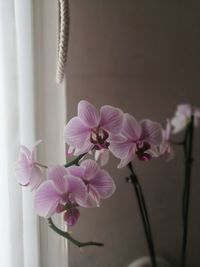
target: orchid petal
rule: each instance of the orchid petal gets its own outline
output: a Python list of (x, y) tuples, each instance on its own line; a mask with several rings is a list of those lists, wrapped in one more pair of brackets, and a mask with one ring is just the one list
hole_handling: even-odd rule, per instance
[(70, 159), (73, 155), (74, 151), (74, 147), (72, 146), (68, 146), (68, 148), (66, 148), (66, 153), (67, 159), (69, 157)]
[(80, 118), (76, 117), (75, 117), (71, 119), (65, 127), (64, 134), (65, 142), (71, 146), (75, 148), (83, 148), (81, 147), (88, 145), (86, 144), (90, 144), (90, 128), (89, 128), (84, 124), (83, 123)]
[(106, 106), (101, 107), (100, 112), (101, 119), (100, 123), (101, 127), (102, 127), (107, 131), (114, 134), (118, 134), (120, 131), (122, 127), (123, 117), (123, 112), (119, 109), (108, 105), (104, 105)]
[(190, 118), (192, 113), (192, 108), (190, 104), (179, 104), (177, 107), (176, 115), (178, 116), (181, 115), (186, 116), (184, 117)]
[(88, 136), (88, 139), (85, 140), (85, 142), (82, 147), (78, 148), (76, 148), (74, 152), (74, 156), (78, 156), (82, 154), (89, 153), (92, 149), (94, 146), (94, 144), (90, 143), (89, 138)]
[(53, 181), (56, 188), (61, 194), (67, 192), (68, 190), (68, 183), (64, 177), (67, 173), (67, 171), (65, 167), (61, 166), (57, 165), (59, 166), (50, 167), (48, 170), (48, 175), (47, 173), (49, 180)]
[(162, 128), (160, 124), (156, 122), (146, 119), (147, 120), (143, 120), (141, 123), (142, 130), (141, 139), (142, 140), (154, 145), (160, 145), (162, 141)]
[(172, 133), (175, 134), (183, 130), (186, 126), (188, 122), (188, 120), (182, 115), (172, 118), (171, 123), (171, 124), (173, 128)]
[(29, 184), (30, 175), (31, 173), (31, 168), (28, 160), (26, 155), (24, 153), (20, 152), (20, 158), (17, 162), (15, 168), (15, 172), (17, 180), (21, 185), (25, 186)]
[(99, 207), (100, 205), (100, 196), (98, 192), (95, 187), (89, 184), (87, 186), (88, 194), (87, 201), (85, 207), (91, 208), (94, 207)]
[(120, 162), (117, 167), (118, 168), (122, 168), (128, 165), (128, 163), (132, 161), (134, 158), (135, 154), (134, 154), (132, 149), (130, 149), (127, 155), (125, 156), (127, 157), (122, 158)]
[(39, 188), (36, 190), (35, 195), (34, 202), (36, 213), (40, 216), (47, 218), (51, 216), (55, 213), (56, 213), (56, 209), (61, 199), (60, 193), (57, 190), (52, 180), (48, 180), (41, 184)]
[(105, 199), (108, 198), (115, 192), (116, 188), (115, 184), (112, 178), (109, 174), (109, 173), (104, 170), (99, 170), (101, 171), (98, 171), (94, 178), (91, 180), (90, 185), (92, 185), (96, 190), (101, 198)]
[(87, 196), (88, 196), (86, 187), (84, 183), (80, 178), (70, 175), (66, 175), (64, 178), (68, 181), (69, 185), (69, 187), (68, 191), (70, 195), (70, 201), (73, 202), (75, 201), (79, 205), (84, 207), (86, 203)]
[(80, 166), (71, 166), (66, 169), (67, 173), (68, 174), (81, 178), (83, 178), (85, 173), (85, 169)]
[(93, 160), (87, 159), (89, 160), (86, 160), (82, 161), (80, 166), (84, 168), (85, 170), (84, 180), (89, 181), (94, 177), (99, 169), (99, 167), (97, 163)]
[(100, 119), (100, 117), (96, 108), (91, 104), (87, 101), (83, 100), (79, 102), (78, 107), (78, 116), (85, 125), (87, 125), (87, 127), (93, 128), (98, 126)]
[(99, 160), (101, 166), (105, 166), (109, 161), (110, 153), (109, 155), (109, 150), (107, 149), (99, 149), (101, 150), (96, 150), (95, 153), (95, 159), (98, 163)]
[[(122, 159), (122, 158), (126, 157), (127, 153), (128, 155), (129, 150), (132, 150), (134, 152), (136, 149), (136, 144), (132, 142), (128, 141), (130, 140), (123, 141), (125, 140), (122, 136), (121, 141), (122, 142), (111, 142), (110, 147), (109, 145), (109, 149), (113, 154), (115, 156), (118, 158)], [(118, 139), (119, 140), (120, 140), (119, 136)], [(117, 140), (116, 138), (115, 140)]]
[(135, 141), (139, 139), (141, 134), (141, 127), (139, 123), (138, 123), (134, 117), (127, 113), (125, 115), (124, 113), (124, 118), (122, 132), (127, 138)]
[(30, 190), (32, 190), (36, 188), (41, 184), (42, 180), (42, 171), (38, 166), (34, 166), (31, 171), (30, 182), (29, 181)]
[(26, 146), (22, 145), (21, 144), (21, 149), (22, 153), (24, 153), (30, 161), (31, 158), (31, 152)]

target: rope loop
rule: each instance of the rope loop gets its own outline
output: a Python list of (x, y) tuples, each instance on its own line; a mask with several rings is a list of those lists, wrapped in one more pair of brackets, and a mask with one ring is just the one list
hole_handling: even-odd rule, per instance
[(64, 77), (65, 71), (65, 67), (67, 60), (68, 45), (69, 39), (69, 26), (70, 22), (69, 11), (69, 0), (58, 0), (58, 11), (59, 15), (58, 28), (58, 57), (57, 61), (56, 78), (56, 82), (58, 83), (62, 83)]

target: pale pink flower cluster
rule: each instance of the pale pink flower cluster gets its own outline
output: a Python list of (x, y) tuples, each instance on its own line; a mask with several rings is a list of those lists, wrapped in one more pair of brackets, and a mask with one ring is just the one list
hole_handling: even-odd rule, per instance
[(16, 174), (18, 182), (23, 186), (30, 186), (31, 189), (36, 189), (34, 199), (35, 208), (38, 215), (48, 218), (57, 213), (63, 212), (66, 223), (71, 226), (77, 222), (80, 214), (78, 208), (81, 207), (87, 208), (100, 206), (101, 202), (101, 199), (108, 199), (115, 191), (115, 184), (108, 172), (100, 168), (96, 161), (88, 159), (81, 162), (79, 166), (71, 166), (67, 168), (59, 165), (47, 168), (47, 175), (48, 179), (44, 182), (42, 178), (43, 174), (40, 165), (37, 161), (35, 148), (35, 146), (31, 152), (27, 147), (23, 146), (19, 156), (19, 158), (16, 164)]
[(81, 162), (80, 166), (73, 166), (66, 168), (62, 166), (58, 166), (52, 167), (48, 169), (48, 180), (42, 183), (36, 191), (35, 196), (35, 207), (38, 215), (42, 216), (46, 218), (50, 217), (56, 213), (64, 212), (64, 219), (70, 227), (75, 224), (78, 219), (80, 214), (78, 208), (79, 207), (83, 207), (87, 208), (100, 206), (101, 199), (107, 199), (114, 193), (115, 189), (115, 184), (113, 180), (109, 174), (104, 170), (100, 169), (97, 163), (93, 160), (85, 160)]
[(108, 172), (101, 168), (97, 162), (99, 161), (101, 166), (106, 164), (109, 159), (109, 153), (120, 159), (119, 168), (125, 167), (131, 161), (137, 158), (142, 161), (147, 161), (153, 158), (163, 157), (170, 160), (173, 156), (173, 150), (171, 146), (171, 135), (180, 131), (185, 127), (193, 112), (195, 121), (195, 125), (198, 125), (200, 117), (200, 111), (197, 109), (192, 109), (190, 105), (179, 105), (173, 119), (167, 121), (166, 130), (159, 123), (146, 119), (139, 122), (131, 115), (122, 111), (118, 108), (107, 105), (101, 107), (99, 112), (94, 106), (88, 102), (83, 100), (78, 103), (78, 115), (70, 120), (65, 127), (64, 134), (65, 141), (68, 146), (68, 154), (73, 154), (76, 156), (95, 153), (95, 160), (89, 159), (85, 159), (80, 162), (78, 166), (63, 167), (59, 165), (47, 168), (47, 181), (43, 179), (44, 174), (42, 170), (42, 165), (37, 162), (36, 151), (36, 147), (40, 142), (36, 142), (32, 150), (22, 145), (16, 167), (16, 174), (19, 184), (23, 186), (30, 186), (31, 190), (36, 189), (34, 201), (37, 214), (46, 218), (48, 218), (57, 213), (63, 213), (63, 217), (67, 224), (72, 226), (76, 223), (80, 215), (79, 207), (87, 208), (100, 206), (101, 200), (109, 198), (115, 191), (115, 184)]
[(79, 102), (78, 107), (78, 115), (70, 120), (66, 126), (64, 135), (66, 143), (69, 145), (69, 150), (70, 152), (74, 151), (74, 155), (78, 155), (92, 151), (95, 151), (95, 158), (100, 160), (103, 165), (108, 161), (108, 151), (112, 152), (112, 154), (121, 160), (118, 166), (120, 168), (125, 166), (136, 157), (141, 160), (149, 160), (155, 155), (152, 152), (153, 148), (161, 145), (162, 141), (162, 128), (159, 123), (146, 119), (138, 123), (135, 118), (128, 113), (124, 113), (118, 108), (107, 105), (100, 108), (100, 112), (98, 112), (94, 106), (85, 100)]

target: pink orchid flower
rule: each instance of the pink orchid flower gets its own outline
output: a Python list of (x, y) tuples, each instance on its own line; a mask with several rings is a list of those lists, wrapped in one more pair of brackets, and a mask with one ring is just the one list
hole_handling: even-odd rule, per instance
[(171, 121), (172, 127), (173, 125), (173, 129), (172, 133), (175, 134), (181, 132), (187, 125), (190, 121), (192, 114), (194, 115), (194, 124), (196, 128), (199, 125), (200, 121), (200, 109), (198, 108), (193, 107), (189, 104), (181, 104), (177, 106), (177, 109), (174, 116)]
[(88, 194), (87, 189), (83, 181), (79, 178), (75, 176), (68, 173), (66, 168), (61, 166), (51, 167), (48, 171), (48, 180), (42, 183), (36, 191), (34, 201), (35, 207), (37, 214), (43, 217), (48, 218), (55, 214), (55, 213), (59, 213), (64, 211), (64, 220), (66, 220), (66, 223), (72, 226), (75, 224), (79, 216), (79, 212), (77, 209), (78, 206), (85, 206), (87, 201)]
[(121, 168), (125, 166), (136, 156), (141, 160), (150, 160), (152, 157), (150, 149), (151, 149), (151, 146), (159, 146), (162, 141), (162, 128), (160, 124), (147, 119), (142, 121), (139, 124), (134, 117), (127, 113), (124, 114), (124, 118), (122, 130), (120, 136), (113, 136), (109, 139), (110, 145), (110, 150), (117, 158), (121, 159), (121, 161), (117, 168)]
[(65, 141), (70, 147), (70, 152), (75, 148), (75, 155), (83, 154), (90, 151), (94, 148), (96, 150), (106, 149), (109, 147), (109, 143), (107, 140), (110, 134), (118, 134), (122, 127), (123, 115), (122, 111), (119, 109), (108, 105), (102, 106), (99, 113), (93, 105), (83, 99), (78, 105), (78, 115), (70, 120), (66, 126), (64, 132)]
[(93, 160), (88, 159), (81, 162), (80, 166), (72, 166), (68, 168), (67, 169), (68, 173), (75, 176), (80, 177), (84, 182), (87, 188), (88, 195), (86, 207), (93, 207), (100, 206), (100, 203), (101, 199), (106, 199), (110, 197), (115, 191), (116, 187), (114, 182), (109, 173), (99, 167), (97, 163)]
[(21, 145), (21, 150), (19, 154), (19, 158), (16, 164), (15, 169), (16, 176), (18, 181), (20, 185), (25, 186), (30, 186), (31, 190), (35, 189), (42, 181), (42, 172), (41, 168), (37, 165), (37, 160), (36, 149), (37, 145), (42, 141), (37, 141), (34, 145), (32, 150), (30, 150), (25, 146)]

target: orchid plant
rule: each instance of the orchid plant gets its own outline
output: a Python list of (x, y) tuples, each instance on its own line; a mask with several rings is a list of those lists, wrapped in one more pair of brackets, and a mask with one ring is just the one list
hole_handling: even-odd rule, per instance
[[(132, 115), (125, 113), (120, 109), (112, 106), (106, 105), (102, 106), (99, 111), (89, 102), (83, 100), (78, 103), (78, 114), (69, 121), (65, 127), (64, 132), (64, 139), (67, 146), (67, 159), (73, 157), (73, 159), (62, 165), (46, 166), (38, 162), (36, 150), (40, 142), (36, 142), (31, 150), (22, 145), (16, 165), (16, 174), (19, 184), (23, 186), (29, 186), (31, 190), (34, 190), (34, 202), (36, 213), (41, 216), (47, 219), (50, 227), (57, 233), (70, 241), (79, 247), (90, 246), (102, 246), (102, 243), (94, 242), (81, 242), (73, 238), (70, 233), (59, 228), (55, 225), (52, 219), (53, 215), (62, 213), (64, 222), (70, 227), (76, 224), (80, 216), (80, 207), (85, 208), (92, 208), (99, 207), (102, 201), (112, 196), (116, 189), (114, 181), (108, 172), (102, 167), (108, 163), (110, 153), (120, 160), (117, 168), (129, 167), (130, 173), (127, 179), (133, 186), (136, 194), (139, 210), (144, 228), (147, 243), (153, 267), (156, 267), (156, 256), (150, 222), (148, 213), (142, 188), (133, 167), (132, 161), (137, 159), (143, 161), (147, 161), (157, 158), (172, 159), (174, 155), (172, 145), (171, 136), (186, 128), (186, 133), (184, 141), (176, 144), (184, 145), (185, 157), (187, 161), (186, 168), (186, 179), (184, 192), (183, 211), (183, 223), (184, 227), (183, 248), (183, 253), (185, 256), (186, 245), (187, 225), (189, 194), (188, 190), (191, 173), (191, 166), (193, 130), (193, 125), (198, 125), (200, 117), (200, 110), (194, 109), (189, 105), (179, 105), (176, 113), (173, 119), (167, 120), (166, 129), (163, 129), (160, 123), (147, 119), (138, 122)], [(43, 169), (45, 169), (47, 180), (44, 179), (44, 173)], [(95, 159), (88, 159), (87, 155), (91, 156)]]

